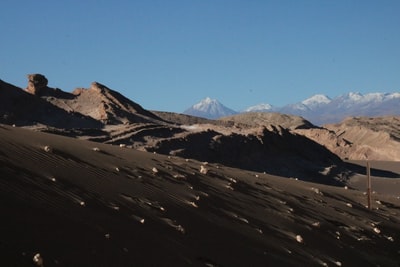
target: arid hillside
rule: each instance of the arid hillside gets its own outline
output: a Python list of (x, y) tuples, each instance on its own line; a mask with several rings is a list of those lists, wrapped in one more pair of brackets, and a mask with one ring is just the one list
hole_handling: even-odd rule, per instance
[(278, 125), (288, 130), (293, 134), (300, 134), (316, 142), (325, 147), (342, 159), (359, 160), (367, 160), (400, 161), (400, 117), (393, 116), (377, 117), (354, 117), (345, 119), (343, 122), (336, 124), (329, 124), (322, 127), (317, 127), (300, 117), (276, 113), (245, 113), (220, 119), (225, 123), (231, 122), (235, 125), (248, 129), (273, 125)]
[(31, 94), (17, 87), (0, 80), (0, 123), (13, 124), (20, 126), (44, 126), (67, 129), (78, 128), (87, 128), (98, 129), (102, 127), (102, 123), (90, 117), (83, 114), (65, 110), (48, 102), (46, 100)]
[(379, 117), (375, 118), (363, 117), (349, 118), (338, 124), (324, 125), (323, 129), (297, 130), (296, 131), (321, 144), (337, 155), (344, 159), (359, 160), (367, 160), (400, 161), (400, 117)]
[(224, 121), (229, 121), (233, 122), (237, 124), (246, 125), (252, 127), (266, 126), (271, 125), (280, 126), (287, 129), (291, 130), (298, 129), (303, 129), (318, 128), (303, 118), (298, 116), (269, 112), (271, 113), (259, 112), (248, 112), (244, 113), (222, 118), (219, 120)]

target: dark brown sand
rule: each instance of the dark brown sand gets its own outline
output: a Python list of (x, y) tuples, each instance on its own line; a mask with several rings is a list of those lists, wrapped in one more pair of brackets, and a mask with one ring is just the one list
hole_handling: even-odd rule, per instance
[(362, 191), (305, 182), (174, 157), (165, 156), (118, 147), (0, 125), (0, 209), (1, 213), (0, 266), (35, 266), (34, 257), (39, 253), (44, 266), (327, 266), (400, 266), (400, 201), (398, 196), (382, 194), (378, 190), (374, 195), (374, 210), (365, 209), (366, 199)]
[[(392, 196), (400, 199), (400, 162), (396, 161), (369, 161), (369, 164), (371, 172), (371, 189), (374, 194), (378, 193)], [(359, 167), (359, 173), (352, 176), (348, 184), (352, 187), (361, 191), (366, 191), (367, 185), (367, 179), (366, 170), (367, 162), (362, 160), (357, 161), (353, 160), (354, 161), (349, 161)]]

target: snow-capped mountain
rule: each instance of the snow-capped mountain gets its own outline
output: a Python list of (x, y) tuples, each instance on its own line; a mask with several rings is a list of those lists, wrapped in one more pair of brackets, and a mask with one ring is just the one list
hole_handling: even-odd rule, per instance
[(326, 96), (320, 95), (316, 95), (298, 103), (285, 106), (279, 109), (279, 112), (301, 116), (315, 124), (319, 125), (338, 122), (349, 116), (373, 116), (396, 115), (400, 115), (400, 93), (371, 93), (365, 94), (350, 92), (351, 93), (344, 94), (332, 99)]
[(189, 115), (206, 118), (211, 119), (215, 119), (226, 116), (237, 114), (238, 112), (235, 111), (225, 106), (215, 99), (210, 99), (212, 98), (208, 97), (184, 111), (183, 113)]
[(266, 103), (262, 104), (260, 104), (253, 106), (252, 106), (244, 110), (243, 112), (267, 112), (275, 110), (273, 109), (275, 108), (271, 105)]
[(319, 94), (317, 94), (301, 102), (303, 105), (307, 106), (311, 110), (323, 105), (328, 104), (331, 102), (331, 99), (325, 95)]
[[(354, 116), (373, 116), (400, 115), (400, 92), (392, 93), (372, 93), (364, 94), (351, 92), (331, 99), (327, 96), (320, 94), (315, 95), (300, 102), (280, 107), (275, 107), (269, 104), (260, 104), (247, 108), (242, 112), (277, 112), (292, 115), (302, 116), (302, 117), (316, 125), (320, 125), (339, 122), (347, 117)], [(214, 99), (206, 98), (199, 103), (186, 110), (185, 114), (214, 119), (235, 114), (238, 113), (226, 107)]]
[(326, 96), (321, 94), (318, 94), (298, 103), (290, 104), (282, 108), (275, 107), (271, 105), (266, 103), (253, 106), (250, 107), (244, 110), (244, 112), (274, 112), (276, 111), (281, 112), (286, 110), (290, 111), (292, 110), (303, 111), (301, 112), (312, 110), (319, 107), (320, 106), (327, 104), (331, 102), (330, 98)]

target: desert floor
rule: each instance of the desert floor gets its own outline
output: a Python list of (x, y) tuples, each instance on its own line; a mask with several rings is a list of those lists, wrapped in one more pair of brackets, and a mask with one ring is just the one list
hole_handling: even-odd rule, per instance
[(1, 221), (0, 256), (1, 266), (373, 266), (400, 266), (400, 202), (399, 179), (395, 178), (400, 168), (396, 165), (378, 163), (372, 165), (378, 175), (389, 174), (393, 178), (373, 177), (373, 210), (367, 210), (362, 163), (352, 163), (354, 172), (347, 188), (311, 183), (186, 159), (161, 155), (115, 146), (85, 141), (23, 129), (0, 125), (0, 201)]

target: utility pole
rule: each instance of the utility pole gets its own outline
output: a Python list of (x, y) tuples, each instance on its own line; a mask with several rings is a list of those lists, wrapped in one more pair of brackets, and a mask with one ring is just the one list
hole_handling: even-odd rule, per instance
[(372, 210), (371, 209), (371, 200), (372, 196), (371, 187), (371, 181), (370, 168), (370, 164), (368, 160), (368, 158), (366, 163), (367, 180), (367, 197), (368, 209)]

